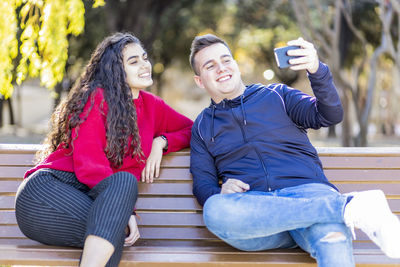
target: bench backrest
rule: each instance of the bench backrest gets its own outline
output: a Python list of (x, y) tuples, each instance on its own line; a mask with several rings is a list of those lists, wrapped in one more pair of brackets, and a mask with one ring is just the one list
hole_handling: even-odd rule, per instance
[[(219, 242), (204, 226), (201, 208), (192, 194), (192, 180), (189, 170), (190, 152), (188, 151), (172, 153), (164, 157), (160, 177), (152, 184), (146, 184), (140, 183), (139, 190), (139, 198), (137, 204), (137, 211), (141, 218), (138, 223), (140, 227), (141, 239), (144, 242), (183, 241), (192, 242), (204, 241)], [(318, 148), (319, 155), (323, 163), (326, 175), (343, 193), (347, 192), (372, 189), (381, 189), (385, 192), (392, 210), (398, 214), (400, 213), (400, 147), (398, 148)], [(0, 144), (0, 239), (26, 239), (18, 228), (14, 214), (14, 206), (15, 194), (25, 171), (33, 166), (32, 161), (34, 154), (40, 146), (36, 145), (8, 145)], [(368, 240), (366, 236), (360, 232), (357, 232), (358, 241)]]

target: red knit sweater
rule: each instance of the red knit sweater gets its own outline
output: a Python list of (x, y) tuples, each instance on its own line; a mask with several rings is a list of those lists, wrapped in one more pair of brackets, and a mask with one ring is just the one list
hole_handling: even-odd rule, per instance
[[(105, 154), (106, 140), (106, 133), (105, 126), (108, 107), (104, 98), (102, 89), (97, 89), (94, 98), (94, 104), (87, 118), (80, 126), (78, 132), (78, 136), (73, 142), (73, 153), (71, 153), (72, 148), (65, 149), (62, 144), (42, 162), (38, 165), (25, 173), (25, 178), (37, 170), (44, 168), (48, 168), (70, 172), (74, 172), (80, 182), (92, 188), (103, 179), (111, 175), (116, 172), (122, 171), (131, 172), (139, 181), (142, 169), (145, 167), (145, 162), (140, 162), (138, 156), (133, 158), (127, 154), (121, 167), (117, 169), (112, 167)], [(189, 146), (191, 133), (192, 121), (186, 117), (180, 114), (167, 105), (162, 99), (148, 92), (140, 91), (138, 99), (133, 100), (136, 108), (137, 116), (137, 120), (141, 142), (141, 146), (146, 159), (150, 155), (153, 139), (158, 136), (165, 135), (168, 141), (168, 150), (163, 154), (180, 150)], [(91, 101), (88, 100), (82, 114), (86, 114), (91, 105)], [(72, 138), (76, 138), (76, 129), (73, 129)]]

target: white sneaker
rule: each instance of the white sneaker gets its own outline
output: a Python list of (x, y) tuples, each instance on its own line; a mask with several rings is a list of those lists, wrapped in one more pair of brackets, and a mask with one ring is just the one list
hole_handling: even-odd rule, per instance
[(354, 192), (345, 195), (354, 196), (346, 206), (344, 213), (344, 221), (347, 226), (350, 227), (355, 239), (354, 227), (361, 229), (374, 243), (378, 245), (383, 252), (389, 257), (394, 258), (400, 258), (400, 222), (396, 215), (393, 214), (390, 209), (385, 196), (381, 190), (369, 190), (371, 191)]

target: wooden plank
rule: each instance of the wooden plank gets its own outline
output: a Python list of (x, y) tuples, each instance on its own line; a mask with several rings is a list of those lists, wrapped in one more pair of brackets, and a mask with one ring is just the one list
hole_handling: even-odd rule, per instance
[(12, 211), (0, 211), (0, 225), (9, 224), (14, 224), (16, 225), (17, 223), (15, 215), (15, 213), (12, 209)]
[[(178, 210), (197, 211), (201, 211), (202, 207), (198, 203), (196, 199), (192, 196), (190, 197), (165, 197), (161, 198), (155, 197), (139, 197), (137, 201), (136, 206), (138, 212), (142, 211), (157, 210)], [(400, 205), (400, 199), (399, 202)]]
[(157, 180), (164, 181), (192, 181), (192, 176), (191, 176), (189, 168), (162, 168), (160, 172), (160, 176), (159, 178), (155, 178), (156, 182)]
[[(153, 183), (151, 184), (139, 183), (139, 196), (147, 196), (151, 195), (164, 196), (192, 196), (192, 185), (189, 181), (188, 183)], [(342, 193), (357, 191), (369, 190), (376, 189), (381, 189), (387, 195), (399, 195), (400, 189), (400, 183), (385, 183), (387, 184), (379, 183), (334, 183)], [(4, 181), (0, 180), (0, 193), (15, 193), (20, 183), (19, 181)]]
[[(139, 230), (142, 240), (195, 240), (216, 241), (220, 240), (207, 230), (205, 226), (192, 226), (188, 225), (172, 226), (165, 225), (149, 226), (139, 224)], [(17, 239), (26, 238), (20, 230), (17, 225), (0, 225), (0, 239)], [(371, 242), (369, 238), (359, 229), (355, 229), (357, 239), (353, 242)]]
[(3, 179), (22, 179), (26, 171), (30, 169), (30, 167), (22, 166), (0, 166), (0, 180)]
[(1, 154), (0, 152), (0, 166), (32, 166), (34, 165), (33, 161), (34, 155), (32, 154)]
[[(187, 227), (205, 227), (203, 217), (201, 213), (173, 212), (141, 212), (137, 214), (141, 217), (137, 220), (139, 226), (150, 227), (155, 227), (159, 226), (166, 227), (178, 227), (182, 226)], [(14, 211), (1, 211), (0, 225), (15, 225), (17, 224), (15, 216)]]
[[(326, 169), (325, 173), (329, 180), (334, 181), (336, 180), (343, 181), (400, 181), (400, 169), (383, 169), (379, 170), (375, 169)], [(162, 168), (160, 174), (160, 178), (157, 178), (161, 181), (164, 180), (191, 181), (192, 179), (190, 172), (188, 168)], [(30, 167), (0, 166), (0, 179), (22, 179), (25, 173)]]
[(371, 157), (328, 157), (322, 156), (320, 158), (325, 169), (331, 169), (329, 168), (340, 169), (375, 169), (373, 168), (380, 169), (400, 169), (400, 157), (383, 157), (379, 156)]
[[(165, 212), (159, 213), (143, 212), (139, 214), (140, 217), (137, 221), (139, 226), (192, 226), (204, 226), (203, 218), (201, 214), (182, 212)], [(0, 225), (5, 224), (17, 224), (14, 211), (0, 211)]]
[[(150, 195), (171, 196), (175, 195), (180, 196), (192, 196), (192, 183), (156, 183), (148, 184), (139, 182), (139, 196), (144, 195)], [(0, 193), (16, 193), (17, 189), (20, 184), (20, 181), (12, 180), (0, 180)]]
[[(356, 157), (346, 156), (335, 156), (331, 155), (327, 156), (322, 155), (320, 158), (325, 168), (389, 168), (400, 169), (399, 165), (400, 157), (396, 156), (388, 157), (384, 157), (380, 155), (376, 156), (360, 156)], [(33, 161), (34, 154), (0, 154), (0, 165), (14, 165), (31, 166), (33, 165), (32, 161)], [(187, 168), (190, 163), (190, 156), (185, 154), (181, 155), (178, 155), (175, 153), (164, 156), (164, 167), (178, 167)]]
[(46, 249), (39, 249), (1, 248), (0, 252), (0, 263), (8, 265), (28, 265), (32, 266), (36, 265), (53, 266), (78, 266), (79, 260), (82, 250), (77, 248), (57, 248), (49, 247)]
[[(136, 208), (138, 211), (163, 210), (170, 210), (175, 211), (173, 210), (194, 211), (199, 211), (202, 209), (195, 198), (193, 196), (189, 197), (154, 197), (139, 197), (136, 204)], [(0, 195), (0, 210), (5, 209), (10, 209), (8, 210), (14, 209), (15, 196), (7, 196), (9, 195), (4, 196)], [(399, 202), (400, 205), (400, 199)]]
[(144, 195), (150, 195), (171, 196), (191, 196), (193, 195), (192, 190), (192, 184), (190, 183), (155, 183), (149, 184), (139, 183), (139, 196)]
[[(139, 184), (139, 194), (146, 195), (181, 195), (192, 196), (192, 183), (154, 183), (152, 184)], [(335, 183), (339, 190), (344, 193), (356, 191), (368, 190), (377, 189), (381, 189), (387, 195), (400, 195), (400, 183), (389, 183), (385, 184), (377, 183)]]
[[(162, 168), (160, 172), (160, 177), (155, 179), (157, 180), (164, 181), (162, 180), (169, 181), (191, 181), (192, 179), (189, 169), (190, 168), (169, 168), (165, 167), (167, 168)], [(22, 179), (26, 171), (30, 169), (30, 167), (22, 166), (0, 166), (0, 179)]]
[(20, 181), (12, 180), (11, 181), (5, 180), (1, 180), (0, 178), (0, 193), (11, 193), (15, 194), (19, 185), (20, 185)]
[[(182, 198), (166, 197), (158, 198), (160, 197), (141, 197), (137, 199), (136, 208), (139, 213), (145, 211), (153, 211), (151, 210), (160, 211), (178, 211), (180, 210), (201, 212), (202, 208), (194, 197), (186, 197)], [(0, 196), (0, 210), (3, 209), (13, 210), (14, 208), (15, 196)], [(390, 208), (394, 212), (400, 213), (400, 199), (392, 199), (389, 197), (387, 197)]]
[(0, 144), (0, 153), (10, 154), (14, 153), (21, 154), (33, 154), (43, 146), (39, 144)]
[[(274, 250), (259, 252), (246, 252), (234, 250), (221, 251), (216, 247), (210, 247), (197, 250), (190, 247), (168, 247), (167, 249), (162, 247), (155, 247), (150, 250), (146, 247), (132, 246), (124, 249), (120, 266), (161, 266), (173, 266), (188, 267), (200, 264), (203, 266), (274, 266), (317, 266), (314, 260), (306, 253), (300, 249), (282, 250)], [(10, 247), (1, 257), (0, 260), (6, 264), (14, 264), (22, 262), (31, 265), (54, 265), (50, 263), (56, 263), (60, 266), (76, 266), (78, 261), (81, 250), (72, 248), (61, 248), (44, 250), (24, 249)], [(377, 250), (371, 249), (361, 249), (355, 251), (355, 255), (357, 266), (376, 266), (381, 264), (396, 266), (398, 260), (389, 259)], [(29, 259), (30, 261), (21, 261), (21, 259)], [(367, 257), (368, 263), (363, 262)], [(46, 261), (42, 260), (46, 257)]]
[(187, 168), (190, 164), (190, 157), (187, 153), (187, 155), (183, 154), (178, 156), (173, 154), (169, 154), (165, 156), (164, 155), (163, 159), (161, 163), (161, 167), (170, 167)]
[(377, 157), (391, 156), (396, 157), (400, 156), (400, 147), (316, 147), (316, 149), (320, 157), (321, 156), (339, 157), (346, 156), (355, 156), (372, 157), (379, 156)]
[(343, 184), (335, 183), (335, 184), (338, 188), (340, 192), (345, 193), (357, 191), (371, 190), (375, 189), (379, 189), (383, 191), (386, 195), (399, 195), (400, 191), (400, 183), (390, 183), (386, 184), (374, 183), (369, 183), (349, 184)]
[(354, 169), (330, 169), (325, 171), (325, 174), (329, 180), (333, 182), (338, 181), (350, 181), (361, 182), (368, 181), (387, 182), (387, 181), (394, 182), (392, 181), (400, 182), (400, 169), (396, 170), (392, 169), (378, 170), (374, 170), (368, 169), (370, 170)]
[[(204, 227), (169, 227), (165, 226), (163, 227), (140, 227), (139, 229), (142, 239), (152, 239), (161, 240), (165, 239), (172, 240), (217, 240), (217, 238), (212, 234)], [(0, 225), (0, 238), (26, 238), (20, 230), (17, 225)]]
[(14, 209), (15, 197), (15, 196), (4, 195), (0, 195), (0, 210), (9, 209)]
[[(331, 168), (361, 168), (366, 169), (376, 168), (380, 169), (384, 168), (395, 169), (400, 169), (400, 157), (384, 157), (380, 156), (370, 157), (331, 157), (321, 156), (320, 158), (323, 164), (324, 168), (328, 169)], [(33, 166), (34, 154), (4, 154), (0, 153), (0, 166)], [(187, 168), (190, 164), (190, 157), (187, 155), (178, 156), (174, 154), (164, 156), (163, 167), (174, 167)]]
[[(183, 250), (175, 252), (163, 251), (159, 251), (156, 253), (140, 253), (132, 248), (124, 251), (121, 263), (124, 267), (125, 261), (132, 262), (141, 262), (140, 266), (156, 266), (156, 264), (162, 263), (162, 266), (192, 266), (198, 264), (202, 266), (257, 266), (262, 265), (262, 266), (279, 264), (279, 266), (316, 266), (315, 260), (313, 259), (303, 251), (296, 250), (281, 252), (274, 250), (266, 252), (240, 252), (236, 251), (228, 252), (214, 252), (212, 248), (208, 251), (195, 251), (187, 252)], [(155, 265), (146, 265), (151, 261)], [(176, 265), (169, 264), (167, 263), (173, 263)]]

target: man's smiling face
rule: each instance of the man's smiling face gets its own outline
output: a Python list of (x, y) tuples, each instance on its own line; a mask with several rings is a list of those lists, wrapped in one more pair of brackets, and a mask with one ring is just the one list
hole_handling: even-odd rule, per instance
[(194, 76), (195, 81), (198, 86), (205, 89), (210, 95), (213, 100), (217, 103), (226, 98), (228, 99), (232, 99), (242, 94), (245, 88), (241, 79), (241, 74), (237, 64), (233, 58), (228, 48), (223, 43), (217, 43), (200, 50), (195, 56), (195, 63), (198, 74)]

